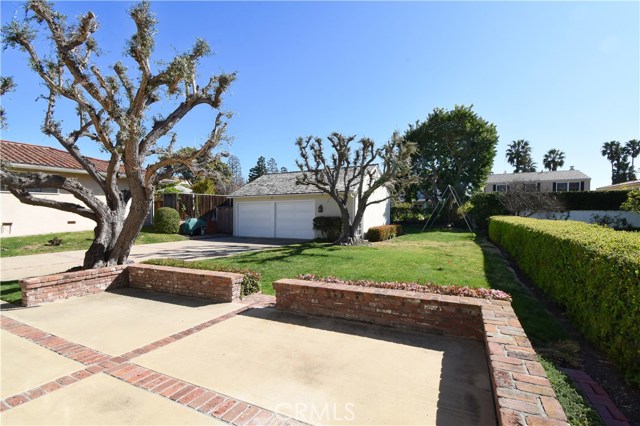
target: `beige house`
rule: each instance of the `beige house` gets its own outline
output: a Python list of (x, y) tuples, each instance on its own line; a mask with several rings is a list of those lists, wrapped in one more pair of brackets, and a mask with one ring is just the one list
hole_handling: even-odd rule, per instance
[[(1, 232), (2, 236), (19, 236), (88, 230), (92, 230), (96, 225), (94, 221), (75, 214), (51, 208), (23, 204), (3, 186), (0, 187), (0, 208)], [(98, 198), (104, 200), (101, 189), (97, 184), (80, 165), (68, 152), (54, 148), (43, 146), (0, 140), (0, 158), (5, 165), (14, 171), (29, 173), (40, 172), (72, 177), (94, 192)], [(40, 197), (78, 204), (83, 204), (71, 194), (55, 188), (38, 188), (30, 190)], [(106, 172), (108, 162), (103, 160), (89, 158), (101, 172)]]
[[(313, 229), (313, 219), (317, 216), (340, 216), (338, 205), (331, 197), (312, 186), (295, 185), (299, 172), (264, 175), (229, 195), (234, 200), (233, 209), (233, 236), (308, 239), (319, 237)], [(372, 195), (368, 201), (385, 200), (379, 203), (370, 205), (365, 211), (358, 234), (362, 236), (370, 227), (390, 224), (390, 206), (389, 191), (384, 187), (380, 187)], [(349, 196), (348, 209), (353, 215), (358, 208), (356, 197)]]
[(617, 184), (600, 187), (595, 190), (599, 191), (605, 191), (628, 190), (640, 190), (640, 180), (634, 180)]
[(523, 173), (513, 173), (491, 174), (488, 179), (483, 192), (507, 192), (513, 184), (524, 184), (528, 189), (540, 192), (590, 191), (590, 186), (591, 178), (582, 172), (573, 168), (569, 170), (533, 172)]

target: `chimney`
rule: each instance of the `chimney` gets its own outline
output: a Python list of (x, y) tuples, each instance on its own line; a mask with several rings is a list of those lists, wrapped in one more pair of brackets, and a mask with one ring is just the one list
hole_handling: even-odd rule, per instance
[(570, 170), (574, 171), (572, 170), (574, 170), (574, 166), (570, 166)]

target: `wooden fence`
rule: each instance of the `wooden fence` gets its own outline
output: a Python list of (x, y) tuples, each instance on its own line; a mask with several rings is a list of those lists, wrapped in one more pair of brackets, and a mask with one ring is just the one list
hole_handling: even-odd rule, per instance
[(233, 231), (233, 220), (232, 199), (220, 195), (200, 194), (162, 194), (156, 197), (154, 205), (154, 211), (161, 207), (170, 207), (176, 209), (179, 213), (182, 220), (191, 217), (199, 218), (207, 223), (207, 233), (227, 233), (231, 234)]

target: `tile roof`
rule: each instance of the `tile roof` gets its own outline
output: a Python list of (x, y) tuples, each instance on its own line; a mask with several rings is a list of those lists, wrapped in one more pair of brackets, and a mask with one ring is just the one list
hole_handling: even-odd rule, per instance
[[(66, 151), (50, 147), (9, 141), (4, 140), (0, 140), (0, 160), (7, 161), (15, 165), (20, 164), (28, 165), (60, 168), (84, 171), (81, 165)], [(108, 161), (87, 157), (97, 168), (101, 172), (106, 172), (108, 165)]]
[[(307, 185), (300, 185), (296, 184), (297, 178), (301, 176), (301, 172), (289, 172), (287, 173), (279, 173), (264, 175), (246, 185), (229, 195), (231, 197), (267, 196), (278, 195), (318, 194), (323, 192), (313, 186)], [(343, 191), (344, 187), (339, 185), (339, 191)], [(369, 167), (378, 169), (377, 164)]]
[(590, 177), (578, 170), (564, 170), (560, 171), (548, 171), (538, 172), (516, 173), (512, 173), (492, 174), (488, 177), (487, 184), (497, 184), (515, 181), (532, 181), (536, 182), (549, 181), (572, 180), (581, 180), (590, 179)]

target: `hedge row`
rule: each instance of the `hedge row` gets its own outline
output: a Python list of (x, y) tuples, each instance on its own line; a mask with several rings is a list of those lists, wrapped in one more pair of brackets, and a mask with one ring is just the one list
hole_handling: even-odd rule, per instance
[(617, 190), (615, 191), (588, 191), (566, 192), (553, 193), (564, 206), (567, 210), (620, 210), (621, 203), (625, 203), (629, 190)]
[(395, 224), (390, 225), (386, 225), (371, 227), (368, 230), (365, 236), (366, 239), (371, 242), (375, 242), (387, 240), (395, 237), (400, 235), (402, 230), (401, 225)]
[(630, 382), (640, 385), (640, 233), (616, 231), (600, 226), (571, 221), (555, 221), (499, 216), (490, 218), (489, 235), (490, 239), (504, 248), (515, 260), (526, 275), (550, 297), (565, 309), (586, 338), (601, 348), (625, 373)]

